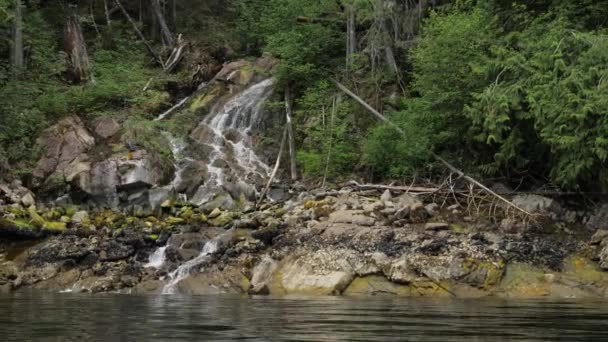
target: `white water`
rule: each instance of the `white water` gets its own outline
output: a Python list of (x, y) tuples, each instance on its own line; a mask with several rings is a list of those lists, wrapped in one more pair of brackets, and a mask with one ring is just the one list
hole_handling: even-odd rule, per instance
[(150, 255), (148, 263), (144, 265), (144, 268), (156, 268), (158, 269), (162, 267), (165, 263), (166, 259), (166, 252), (167, 246), (164, 246), (159, 248), (151, 255)]
[[(217, 189), (221, 188), (228, 180), (235, 182), (239, 181), (250, 184), (256, 179), (266, 179), (270, 172), (270, 167), (263, 162), (252, 149), (253, 143), (252, 131), (259, 127), (263, 119), (263, 103), (270, 96), (274, 83), (273, 79), (269, 78), (251, 86), (233, 97), (223, 105), (213, 109), (201, 124), (207, 126), (212, 134), (202, 142), (210, 147), (211, 151), (206, 161), (207, 167), (207, 176), (204, 183), (190, 201), (198, 206), (205, 203), (214, 197)], [(184, 151), (187, 145), (184, 139), (176, 138), (168, 132), (162, 132), (169, 142), (174, 159), (175, 174), (174, 178), (167, 188), (176, 189), (182, 181), (182, 175), (188, 163), (195, 160), (184, 155)], [(171, 113), (186, 103), (189, 97), (180, 101), (172, 108), (158, 116), (155, 121), (163, 120)], [(188, 200), (185, 194), (180, 194), (181, 200)], [(222, 160), (227, 162), (228, 167), (222, 167)], [(225, 138), (230, 133), (230, 139)], [(203, 88), (208, 85), (204, 83)]]
[[(223, 106), (213, 109), (211, 113), (201, 124), (207, 126), (212, 133), (204, 142), (212, 149), (207, 162), (208, 175), (205, 183), (193, 197), (192, 202), (199, 205), (211, 200), (214, 195), (214, 189), (218, 188), (225, 184), (229, 176), (232, 176), (231, 182), (241, 181), (248, 184), (257, 177), (264, 179), (268, 177), (271, 168), (261, 160), (253, 150), (253, 139), (251, 135), (254, 129), (259, 127), (263, 119), (263, 103), (271, 94), (274, 83), (273, 79), (269, 78), (248, 88), (228, 101)], [(235, 164), (230, 165), (230, 169), (226, 170), (215, 165), (220, 160), (234, 160)], [(225, 138), (230, 133), (231, 139)]]
[(177, 269), (170, 273), (168, 275), (169, 282), (164, 287), (161, 294), (176, 294), (177, 290), (177, 284), (189, 276), (193, 269), (208, 260), (210, 256), (218, 250), (219, 246), (219, 239), (213, 239), (206, 242), (201, 252), (197, 257), (186, 262), (179, 266)]

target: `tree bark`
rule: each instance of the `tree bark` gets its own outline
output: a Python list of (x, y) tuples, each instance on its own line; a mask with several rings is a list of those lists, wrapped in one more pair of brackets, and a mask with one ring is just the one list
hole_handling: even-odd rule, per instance
[(23, 7), (22, 0), (15, 0), (15, 8), (12, 29), (12, 36), (11, 59), (11, 64), (14, 74), (18, 74), (23, 70), (25, 65), (24, 56), (23, 22)]
[(114, 0), (114, 1), (121, 11), (125, 17), (131, 24), (134, 30), (140, 38), (146, 47), (148, 51), (163, 68), (164, 70), (165, 64), (161, 57), (156, 53), (152, 47), (148, 42), (143, 34), (139, 29), (136, 22), (133, 20), (119, 0)]
[(103, 0), (104, 10), (105, 15), (106, 19), (107, 26), (109, 27), (111, 26), (111, 22), (109, 8), (107, 2), (107, 0)]
[(287, 85), (285, 88), (285, 94), (286, 116), (286, 125), (288, 133), (289, 148), (290, 156), (290, 165), (291, 177), (292, 181), (297, 180), (296, 155), (295, 146), (295, 142), (293, 130), (292, 119), (292, 100), (290, 91), (290, 87)]
[(158, 24), (159, 24), (162, 37), (164, 43), (169, 46), (174, 46), (174, 39), (172, 34), (167, 24), (162, 11), (159, 0), (151, 0), (152, 8), (157, 19)]
[(356, 43), (357, 45), (356, 36), (356, 20), (355, 11), (352, 5), (346, 5), (347, 19), (347, 29), (346, 36), (347, 34), (346, 45), (346, 64), (347, 70), (351, 70), (354, 61), (353, 56), (356, 52)]
[(67, 20), (64, 32), (64, 50), (67, 55), (67, 78), (69, 82), (76, 83), (80, 83), (88, 81), (90, 76), (90, 64), (86, 44), (79, 19), (76, 15), (72, 15), (67, 18)]

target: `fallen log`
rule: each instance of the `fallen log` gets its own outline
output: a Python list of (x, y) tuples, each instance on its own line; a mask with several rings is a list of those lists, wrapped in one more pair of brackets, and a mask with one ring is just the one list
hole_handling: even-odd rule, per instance
[(421, 192), (425, 193), (430, 192), (437, 192), (441, 190), (440, 188), (419, 187), (415, 186), (396, 186), (386, 185), (364, 184), (360, 184), (355, 181), (351, 181), (346, 184), (346, 186), (357, 188), (359, 190), (388, 190), (392, 191), (415, 192)]
[[(532, 214), (521, 208), (502, 196), (487, 187), (480, 182), (469, 176), (432, 151), (431, 154), (434, 158), (460, 177), (477, 186), (511, 207), (527, 215), (531, 216)], [(338, 81), (332, 78), (333, 83), (342, 91), (365, 107), (369, 111), (382, 121), (388, 124), (397, 130), (402, 135), (407, 138), (406, 133), (398, 126), (383, 115)]]

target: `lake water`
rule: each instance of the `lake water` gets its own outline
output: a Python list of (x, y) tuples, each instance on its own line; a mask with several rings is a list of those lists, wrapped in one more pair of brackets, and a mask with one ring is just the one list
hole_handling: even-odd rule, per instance
[(361, 299), (328, 297), (288, 299), (266, 298), (155, 296), (21, 293), (0, 296), (0, 341), (179, 341), (460, 341), (608, 341), (608, 302), (580, 302), (476, 300), (449, 300), (381, 298)]

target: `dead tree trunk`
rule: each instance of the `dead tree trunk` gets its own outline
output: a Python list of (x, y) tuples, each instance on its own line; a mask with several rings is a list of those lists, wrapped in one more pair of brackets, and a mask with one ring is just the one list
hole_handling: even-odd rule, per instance
[(148, 42), (143, 34), (138, 27), (137, 24), (128, 13), (124, 7), (119, 0), (114, 0), (114, 1), (121, 11), (125, 17), (131, 24), (134, 30), (140, 38), (146, 47), (148, 51), (163, 68), (165, 67), (165, 64), (161, 57), (159, 56)]
[(67, 81), (74, 83), (80, 83), (88, 81), (90, 74), (90, 64), (85, 41), (79, 19), (76, 15), (72, 15), (67, 18), (67, 20), (64, 32), (64, 50), (67, 55)]
[(160, 30), (162, 37), (164, 43), (169, 46), (173, 46), (174, 42), (173, 36), (167, 24), (162, 11), (159, 0), (151, 0), (152, 8), (156, 17), (158, 23), (160, 27)]
[(347, 71), (351, 69), (354, 61), (353, 56), (356, 51), (356, 22), (355, 11), (352, 5), (346, 5), (347, 23), (347, 28), (346, 33), (347, 37), (346, 42), (346, 63)]
[(22, 0), (15, 0), (15, 9), (12, 28), (12, 36), (11, 59), (11, 64), (14, 74), (19, 74), (23, 70), (25, 65), (24, 56), (23, 24), (23, 7)]
[(111, 22), (109, 9), (108, 5), (107, 0), (103, 0), (104, 10), (106, 21), (107, 26), (109, 27), (111, 26)]
[(288, 135), (289, 148), (290, 156), (290, 165), (291, 177), (292, 181), (297, 180), (296, 155), (295, 146), (295, 142), (293, 130), (292, 119), (293, 115), (292, 114), (292, 100), (290, 91), (290, 87), (287, 85), (285, 88), (285, 94), (286, 116), (286, 124)]

